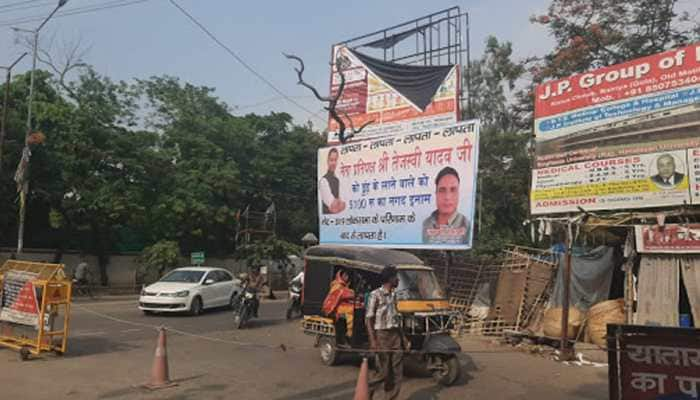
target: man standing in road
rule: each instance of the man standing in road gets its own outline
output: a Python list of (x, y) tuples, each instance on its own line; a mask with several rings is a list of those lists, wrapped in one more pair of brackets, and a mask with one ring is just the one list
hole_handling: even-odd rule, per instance
[(319, 183), (319, 197), (322, 203), (322, 210), (323, 214), (336, 214), (345, 210), (346, 206), (345, 202), (340, 199), (340, 184), (339, 180), (335, 174), (339, 156), (339, 151), (335, 148), (331, 148), (328, 153), (328, 158), (327, 163), (328, 171), (321, 179)]
[(377, 370), (369, 379), (370, 397), (371, 399), (379, 386), (382, 382), (386, 399), (396, 399), (399, 395), (403, 371), (403, 351), (410, 347), (402, 332), (399, 315), (397, 309), (397, 300), (395, 290), (399, 283), (398, 274), (396, 268), (391, 266), (385, 268), (380, 275), (382, 286), (371, 292), (366, 311), (366, 322), (371, 350), (377, 351)]

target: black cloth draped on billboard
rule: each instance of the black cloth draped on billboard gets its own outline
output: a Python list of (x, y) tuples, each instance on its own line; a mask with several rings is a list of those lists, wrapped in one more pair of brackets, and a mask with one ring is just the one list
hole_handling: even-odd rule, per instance
[(358, 58), (362, 63), (376, 75), (395, 90), (399, 92), (423, 111), (431, 102), (438, 89), (454, 66), (453, 65), (439, 66), (426, 66), (406, 65), (384, 61), (366, 55), (354, 50), (350, 50), (354, 56)]

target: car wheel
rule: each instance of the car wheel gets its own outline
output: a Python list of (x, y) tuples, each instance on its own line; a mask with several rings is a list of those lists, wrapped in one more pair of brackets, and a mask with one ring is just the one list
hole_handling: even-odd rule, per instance
[(190, 308), (190, 314), (194, 316), (200, 315), (202, 312), (203, 308), (203, 304), (201, 298), (202, 297), (196, 296), (192, 301)]

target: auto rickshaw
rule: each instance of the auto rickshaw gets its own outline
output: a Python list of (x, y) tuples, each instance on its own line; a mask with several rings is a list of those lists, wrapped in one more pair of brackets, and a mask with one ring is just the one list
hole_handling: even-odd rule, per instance
[[(343, 352), (355, 352), (369, 349), (369, 341), (365, 323), (365, 304), (370, 292), (380, 286), (379, 275), (385, 267), (394, 266), (398, 269), (400, 283), (396, 290), (398, 303), (397, 307), (401, 316), (403, 332), (412, 345), (407, 361), (414, 361), (425, 367), (441, 385), (449, 386), (454, 383), (460, 375), (460, 363), (457, 357), (462, 347), (448, 334), (453, 328), (458, 313), (450, 310), (447, 297), (440, 286), (432, 268), (424, 264), (418, 257), (403, 251), (362, 247), (320, 245), (307, 249), (305, 255), (305, 281), (302, 298), (303, 332), (316, 338), (315, 346), (319, 348), (322, 362), (327, 365), (335, 365)], [(330, 316), (323, 315), (322, 306), (332, 280), (340, 268), (350, 273), (350, 288), (354, 291), (352, 328), (345, 328)], [(353, 329), (344, 338), (337, 336), (347, 329)]]

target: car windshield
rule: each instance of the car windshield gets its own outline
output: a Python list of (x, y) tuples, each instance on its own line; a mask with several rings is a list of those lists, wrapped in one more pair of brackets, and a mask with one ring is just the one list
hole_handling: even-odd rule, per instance
[(428, 300), (445, 299), (446, 297), (443, 292), (433, 271), (427, 270), (398, 270), (399, 284), (397, 290), (397, 295), (399, 300)]
[(170, 273), (163, 277), (160, 281), (163, 282), (170, 282), (193, 283), (198, 283), (201, 279), (204, 274), (204, 271), (178, 270)]

